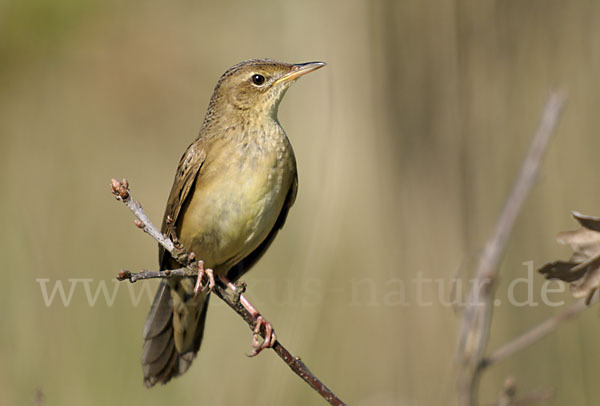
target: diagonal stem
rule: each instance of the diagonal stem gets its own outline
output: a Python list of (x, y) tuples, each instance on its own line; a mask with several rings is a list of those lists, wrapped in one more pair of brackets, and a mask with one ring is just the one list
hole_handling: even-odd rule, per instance
[(540, 122), (512, 189), (498, 218), (493, 233), (487, 241), (475, 271), (473, 288), (469, 291), (467, 303), (459, 330), (457, 357), (461, 365), (458, 378), (459, 406), (473, 406), (477, 404), (477, 391), (480, 370), (479, 366), (487, 346), (492, 316), (494, 289), (498, 274), (498, 268), (511, 231), (526, 198), (533, 185), (540, 167), (542, 158), (552, 136), (567, 97), (561, 92), (554, 92), (549, 98), (543, 110)]
[(505, 344), (488, 356), (481, 360), (479, 368), (482, 370), (492, 365), (505, 359), (519, 351), (535, 343), (544, 337), (564, 322), (577, 317), (580, 313), (589, 308), (590, 305), (598, 301), (599, 294), (595, 294), (591, 302), (587, 303), (587, 299), (581, 299), (572, 304), (566, 309), (528, 330), (526, 332)]

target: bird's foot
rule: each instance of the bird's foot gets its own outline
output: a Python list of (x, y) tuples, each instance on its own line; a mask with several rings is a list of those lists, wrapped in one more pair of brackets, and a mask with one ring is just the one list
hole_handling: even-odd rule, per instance
[[(203, 261), (199, 260), (198, 263), (198, 274), (196, 283), (194, 289), (194, 296), (197, 296), (199, 292), (204, 292), (206, 289), (209, 294), (215, 286), (215, 282), (213, 270), (209, 268), (204, 270)], [(208, 278), (208, 284), (204, 286), (202, 281), (206, 275)]]
[[(256, 318), (256, 323), (253, 331), (252, 342), (253, 351), (249, 355), (249, 357), (253, 357), (257, 355), (265, 349), (273, 347), (277, 339), (272, 325), (262, 317), (256, 308), (242, 295), (240, 295), (240, 302), (245, 309)], [(264, 325), (265, 337), (262, 343), (260, 341), (261, 329)]]
[[(243, 307), (257, 320), (253, 330), (252, 343), (253, 351), (247, 356), (254, 357), (267, 348), (273, 348), (277, 340), (273, 327), (270, 323), (263, 318), (255, 307), (250, 303), (246, 297), (242, 294), (246, 287), (245, 283), (241, 283), (240, 285), (234, 284), (226, 278), (222, 276), (220, 276), (221, 281), (230, 289), (233, 291), (236, 298)], [(260, 340), (261, 332), (261, 327), (263, 327), (265, 332), (265, 338), (261, 344)]]
[[(265, 320), (262, 316), (258, 315), (257, 318), (255, 327), (253, 331), (253, 335), (252, 342), (253, 350), (249, 356), (249, 357), (253, 357), (257, 355), (265, 349), (273, 347), (277, 339), (271, 323)], [(261, 344), (260, 340), (259, 340), (261, 328), (264, 325), (265, 333), (265, 338)]]

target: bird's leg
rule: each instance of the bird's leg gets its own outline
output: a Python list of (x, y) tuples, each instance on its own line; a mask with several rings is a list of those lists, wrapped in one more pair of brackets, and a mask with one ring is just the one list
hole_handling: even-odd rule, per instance
[[(198, 274), (196, 283), (194, 289), (194, 296), (197, 296), (198, 292), (203, 292), (208, 287), (208, 293), (212, 291), (215, 285), (214, 273), (212, 269), (204, 269), (204, 265), (202, 260), (199, 260), (197, 266), (198, 264)], [(203, 286), (202, 280), (206, 274), (208, 278), (208, 286)]]
[[(241, 305), (257, 320), (253, 330), (252, 346), (253, 350), (249, 356), (253, 357), (257, 355), (265, 349), (273, 347), (277, 339), (272, 325), (262, 317), (258, 311), (247, 299), (243, 294), (239, 294), (239, 301)], [(218, 276), (221, 280), (228, 288), (237, 293), (238, 287), (226, 278), (221, 276)], [(259, 339), (261, 328), (264, 327), (265, 333), (265, 338), (261, 344)]]
[[(277, 339), (271, 323), (267, 321), (259, 314), (257, 317), (256, 325), (253, 331), (253, 337), (252, 342), (253, 350), (249, 356), (249, 357), (253, 357), (259, 354), (264, 349), (273, 347)], [(265, 338), (261, 344), (259, 340), (261, 326), (264, 326), (265, 330)]]

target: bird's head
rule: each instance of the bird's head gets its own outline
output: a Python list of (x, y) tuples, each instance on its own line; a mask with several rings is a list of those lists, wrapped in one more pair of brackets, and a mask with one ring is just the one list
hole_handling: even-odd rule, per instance
[(223, 74), (216, 86), (209, 107), (209, 115), (214, 115), (218, 112), (242, 117), (270, 116), (276, 119), (278, 107), (282, 97), (290, 85), (300, 77), (326, 65), (322, 62), (314, 62), (295, 64), (282, 63), (267, 59), (258, 59), (242, 62), (232, 67)]

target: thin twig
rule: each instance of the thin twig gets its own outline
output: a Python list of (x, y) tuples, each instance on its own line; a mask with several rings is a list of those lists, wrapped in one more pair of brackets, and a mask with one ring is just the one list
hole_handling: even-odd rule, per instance
[(539, 404), (544, 403), (552, 399), (554, 395), (554, 390), (550, 388), (543, 389), (532, 392), (524, 396), (514, 400), (507, 406), (526, 406), (535, 405)]
[[(116, 279), (133, 281), (152, 278), (169, 278), (175, 276), (183, 276), (194, 277), (198, 275), (198, 271), (193, 253), (188, 254), (184, 247), (175, 243), (158, 231), (149, 219), (138, 202), (133, 199), (130, 192), (128, 183), (125, 179), (121, 182), (112, 178), (111, 187), (114, 196), (129, 208), (137, 218), (136, 225), (150, 235), (164, 247), (184, 268), (154, 272), (155, 271), (146, 271), (134, 274), (128, 271), (121, 271)], [(332, 405), (340, 406), (345, 404), (313, 374), (299, 358), (294, 356), (277, 340), (272, 348), (275, 352), (293, 371), (313, 388), (319, 394)], [(253, 332), (258, 320), (241, 305), (240, 300), (243, 296), (241, 290), (244, 288), (232, 291), (218, 281), (212, 291), (242, 317)], [(263, 325), (260, 331), (261, 337), (266, 338), (266, 332)], [(208, 278), (205, 275), (206, 283)], [(187, 254), (182, 256), (182, 252)]]
[(492, 235), (488, 240), (480, 257), (474, 276), (474, 282), (473, 287), (470, 291), (459, 331), (457, 358), (461, 365), (458, 380), (458, 386), (459, 406), (472, 406), (477, 404), (477, 394), (479, 366), (487, 345), (491, 321), (492, 307), (494, 288), (498, 273), (498, 267), (506, 246), (511, 231), (525, 199), (533, 185), (540, 166), (542, 157), (550, 140), (565, 102), (565, 95), (560, 92), (554, 92), (549, 98), (544, 108), (540, 123), (537, 129), (528, 152), (524, 160), (516, 181), (507, 199), (504, 207), (498, 219)]
[(592, 304), (598, 301), (599, 296), (597, 293), (589, 304), (586, 303), (587, 299), (581, 299), (572, 304), (565, 310), (549, 318), (516, 338), (505, 344), (488, 356), (481, 360), (479, 368), (482, 370), (489, 367), (494, 364), (503, 360), (517, 352), (537, 342), (564, 322), (577, 316)]
[(509, 406), (515, 399), (517, 391), (516, 382), (514, 378), (509, 376), (505, 380), (502, 393), (499, 402), (495, 405), (500, 406)]
[(118, 281), (128, 280), (132, 283), (139, 281), (137, 280), (156, 279), (167, 279), (173, 277), (197, 277), (199, 271), (195, 270), (191, 270), (187, 268), (177, 268), (179, 269), (158, 271), (144, 270), (137, 273), (133, 273), (127, 270), (123, 270), (118, 274), (117, 279)]
[(496, 403), (485, 405), (488, 406), (528, 406), (541, 404), (550, 400), (554, 395), (554, 390), (550, 388), (545, 388), (547, 389), (542, 389), (533, 391), (521, 397), (517, 398), (514, 395), (510, 396), (506, 396), (498, 402)]

